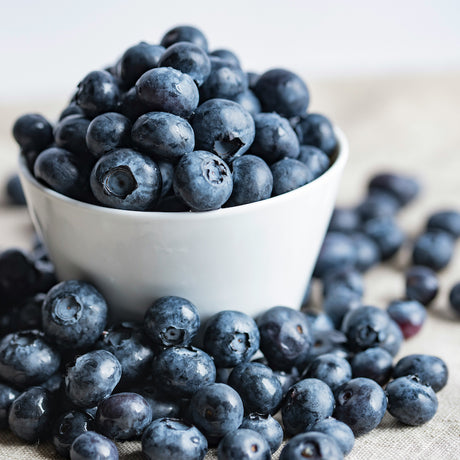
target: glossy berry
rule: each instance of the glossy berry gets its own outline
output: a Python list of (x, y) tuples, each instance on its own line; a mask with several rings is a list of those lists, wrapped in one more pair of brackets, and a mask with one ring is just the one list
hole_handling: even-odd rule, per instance
[(271, 165), (271, 169), (273, 176), (273, 188), (272, 195), (277, 196), (294, 190), (312, 181), (314, 176), (305, 164), (293, 158), (284, 158)]
[(281, 409), (283, 424), (288, 435), (293, 435), (310, 430), (315, 423), (332, 415), (335, 404), (333, 392), (328, 385), (320, 380), (313, 378), (307, 378), (297, 383), (290, 388), (283, 401)]
[(125, 148), (115, 150), (101, 157), (92, 170), (90, 181), (92, 191), (99, 202), (106, 206), (114, 208), (140, 211), (153, 210), (161, 194), (161, 175), (158, 165), (149, 157), (141, 154), (134, 150)]
[(404, 242), (405, 238), (405, 235), (396, 223), (393, 218), (386, 216), (388, 217), (381, 217), (372, 219), (366, 222), (363, 226), (363, 230), (366, 235), (374, 240), (380, 250), (380, 256), (381, 260), (386, 260), (392, 257), (400, 248)]
[(418, 426), (427, 422), (433, 418), (438, 408), (438, 401), (435, 393), (430, 386), (422, 384), (416, 376), (408, 376), (395, 379), (386, 386), (386, 392), (388, 399), (388, 410), (390, 414), (406, 425)]
[(237, 103), (229, 100), (221, 99), (213, 99), (205, 102), (199, 106), (192, 116), (190, 121), (195, 134), (195, 142), (197, 150), (204, 150), (215, 154), (225, 161), (229, 163), (246, 152), (250, 147), (253, 142), (255, 135), (255, 126), (254, 121), (250, 113)]
[(273, 186), (273, 176), (271, 171), (267, 164), (260, 158), (254, 155), (246, 154), (234, 160), (232, 164), (232, 169), (233, 187), (232, 194), (228, 203), (234, 206), (246, 204), (267, 199), (271, 197)]
[(228, 310), (217, 313), (207, 321), (203, 339), (204, 349), (213, 357), (214, 361), (218, 367), (232, 367), (250, 360), (259, 348), (260, 338), (259, 331), (255, 322), (251, 317), (242, 312)]
[(407, 298), (418, 301), (427, 307), (436, 296), (439, 289), (439, 281), (435, 272), (431, 268), (423, 266), (413, 266), (405, 274), (406, 287), (405, 291)]
[(171, 162), (165, 161), (157, 161), (157, 164), (160, 170), (162, 181), (161, 195), (160, 202), (162, 198), (164, 198), (169, 195), (169, 193), (172, 189), (173, 183), (174, 171), (175, 167)]
[(243, 421), (240, 427), (258, 432), (267, 442), (270, 448), (271, 454), (277, 451), (282, 442), (284, 433), (280, 423), (270, 415), (264, 415), (256, 413), (251, 413), (243, 419)]
[(377, 346), (376, 348), (371, 348), (355, 354), (351, 362), (351, 366), (354, 378), (359, 377), (365, 377), (373, 380), (382, 385), (386, 384), (389, 380), (392, 374), (393, 368), (393, 356), (386, 350)]
[(321, 114), (313, 113), (305, 114), (301, 112), (297, 114), (301, 116), (295, 128), (296, 133), (299, 138), (300, 144), (305, 145), (311, 145), (318, 148), (331, 157), (337, 147), (337, 141), (332, 124), (328, 118)]
[(435, 356), (423, 354), (413, 354), (404, 357), (399, 360), (395, 366), (393, 372), (393, 377), (398, 378), (404, 376), (416, 375), (422, 384), (428, 385), (436, 392), (440, 391), (447, 384), (448, 376), (448, 369), (444, 361), (440, 358)]
[(9, 386), (2, 383), (0, 383), (0, 429), (6, 429), (8, 426), (8, 415), (10, 407), (13, 402), (20, 394), (20, 392)]
[(445, 211), (440, 211), (433, 214), (429, 217), (427, 224), (427, 230), (438, 230), (443, 231), (450, 234), (454, 238), (460, 238), (460, 212), (452, 210), (447, 210)]
[(303, 80), (295, 74), (285, 69), (270, 69), (260, 76), (255, 85), (254, 91), (261, 102), (264, 112), (276, 112), (283, 116), (288, 118), (302, 115), (306, 112), (310, 98), (308, 89)]
[(56, 372), (59, 367), (61, 361), (60, 354), (49, 344), (45, 341), (44, 334), (38, 331), (22, 331), (6, 335), (0, 342), (0, 378), (7, 383), (19, 388), (25, 388), (43, 383)]
[(314, 460), (343, 460), (344, 457), (340, 448), (334, 438), (329, 435), (319, 432), (312, 432), (302, 433), (295, 436), (287, 442), (282, 451), (279, 460), (304, 460), (306, 457)]
[(257, 114), (259, 114), (262, 110), (260, 102), (253, 92), (249, 89), (248, 89), (236, 95), (232, 100), (238, 103), (250, 113), (253, 117)]
[(13, 128), (13, 135), (16, 141), (24, 151), (34, 151), (39, 152), (49, 146), (53, 141), (53, 129), (50, 123), (40, 114), (31, 113), (20, 116), (15, 122)]
[(111, 439), (122, 440), (135, 439), (141, 436), (145, 429), (152, 422), (152, 410), (149, 404), (141, 395), (135, 393), (125, 392), (115, 394), (108, 397), (99, 403), (95, 419), (97, 431)]
[(300, 145), (299, 155), (297, 159), (305, 164), (313, 174), (314, 179), (320, 176), (329, 168), (330, 164), (330, 160), (328, 156), (321, 150), (314, 146), (308, 145)]
[(188, 346), (197, 333), (200, 326), (200, 320), (198, 312), (195, 306), (189, 301), (183, 298), (175, 296), (166, 296), (158, 299), (152, 304), (146, 312), (144, 318), (144, 329), (147, 335), (153, 343), (162, 347), (181, 346)]
[(190, 411), (193, 422), (206, 437), (213, 439), (220, 438), (226, 435), (227, 433), (238, 429), (242, 422), (244, 410), (242, 400), (236, 391), (228, 385), (220, 383), (214, 383), (203, 387), (197, 392), (193, 396), (190, 403)]
[(179, 417), (182, 409), (180, 401), (173, 397), (168, 397), (163, 394), (159, 388), (151, 386), (147, 386), (136, 390), (135, 392), (143, 396), (149, 405), (152, 411), (152, 420), (165, 417), (170, 418)]
[(311, 431), (318, 432), (331, 436), (334, 439), (341, 450), (344, 456), (348, 455), (351, 451), (354, 445), (355, 439), (353, 432), (348, 425), (331, 417), (325, 419), (318, 422), (312, 427)]
[(251, 149), (251, 153), (260, 157), (269, 164), (273, 163), (283, 158), (288, 157), (296, 159), (299, 155), (299, 142), (297, 137), (288, 120), (275, 113), (261, 113), (254, 116), (255, 128), (255, 137)]
[(52, 441), (57, 453), (65, 457), (69, 457), (71, 445), (76, 438), (82, 434), (93, 429), (94, 420), (92, 416), (85, 412), (76, 410), (71, 410), (60, 415), (53, 425), (52, 436)]
[(198, 106), (199, 96), (198, 90), (195, 83), (192, 78), (188, 75), (170, 67), (162, 67), (149, 70), (142, 75), (136, 83), (136, 89), (139, 100), (147, 106), (151, 111), (168, 112), (183, 117), (189, 117)]
[(89, 119), (81, 115), (71, 115), (62, 119), (56, 126), (54, 132), (54, 136), (57, 147), (67, 150), (75, 154), (77, 158), (82, 158), (86, 160), (89, 152), (86, 140), (87, 133), (90, 123)]
[(407, 339), (417, 334), (422, 327), (426, 319), (427, 315), (426, 309), (421, 303), (416, 300), (403, 300), (399, 301), (394, 301), (390, 303), (387, 309), (389, 315), (398, 325), (400, 327), (405, 339)]
[(195, 151), (191, 153), (183, 156), (176, 168), (174, 178), (173, 185), (175, 193), (189, 206), (196, 211), (206, 211), (220, 208), (229, 198), (232, 192), (233, 186), (232, 178), (230, 169), (224, 161), (216, 155), (205, 151)]
[(453, 253), (455, 240), (450, 234), (442, 231), (427, 231), (416, 240), (413, 247), (412, 260), (414, 265), (421, 265), (426, 266), (436, 271), (438, 271), (446, 267), (450, 261)]
[(380, 343), (380, 347), (384, 349), (389, 352), (394, 357), (398, 352), (404, 340), (404, 337), (400, 328), (397, 323), (390, 318), (389, 324), (386, 332), (386, 336), (382, 342)]
[(150, 111), (146, 105), (140, 100), (137, 94), (136, 88), (137, 87), (133, 86), (126, 92), (121, 95), (120, 100), (118, 106), (118, 111), (127, 118), (133, 123), (142, 115)]
[(323, 296), (326, 297), (332, 293), (336, 289), (343, 288), (348, 289), (360, 297), (364, 294), (364, 280), (362, 275), (359, 271), (346, 267), (344, 268), (339, 268), (336, 270), (328, 272), (322, 280), (323, 288)]
[(381, 258), (380, 248), (374, 240), (365, 234), (360, 232), (349, 234), (355, 250), (356, 260), (354, 266), (359, 270), (363, 272), (368, 270), (379, 262)]
[(272, 369), (289, 371), (298, 361), (302, 361), (309, 354), (312, 343), (312, 336), (306, 316), (301, 312), (287, 307), (279, 306), (270, 309), (261, 314), (256, 320), (260, 333), (260, 348)]
[(49, 426), (54, 415), (54, 403), (50, 394), (45, 388), (34, 386), (28, 389), (16, 398), (11, 405), (8, 418), (8, 424), (11, 431), (18, 437), (28, 442), (33, 443), (46, 439), (50, 434)]
[(336, 393), (336, 405), (334, 413), (335, 418), (347, 424), (352, 430), (355, 436), (361, 435), (371, 431), (380, 423), (385, 413), (387, 406), (387, 401), (385, 393), (378, 383), (368, 378), (354, 378), (340, 387)]
[(86, 134), (86, 144), (89, 150), (95, 157), (99, 157), (117, 148), (129, 146), (130, 142), (131, 123), (128, 118), (121, 114), (113, 112), (109, 112), (100, 115), (93, 119), (89, 125)]
[(195, 140), (193, 129), (187, 121), (179, 116), (168, 113), (160, 112), (149, 112), (139, 117), (134, 124), (131, 133), (133, 144), (139, 151), (155, 159), (162, 159), (167, 161), (176, 162), (184, 155), (194, 150)]
[(26, 200), (19, 176), (16, 174), (12, 174), (8, 179), (6, 185), (6, 194), (8, 198), (9, 203), (16, 206), (21, 206), (26, 205)]
[(43, 327), (47, 337), (58, 345), (67, 348), (80, 349), (92, 345), (99, 337), (106, 326), (107, 318), (107, 305), (105, 300), (96, 288), (90, 284), (82, 281), (69, 280), (61, 282), (52, 288), (45, 297), (42, 307), (42, 317)]
[(142, 437), (142, 452), (146, 459), (151, 460), (170, 460), (174, 458), (186, 460), (201, 460), (204, 458), (208, 448), (208, 444), (206, 439), (203, 435), (196, 427), (178, 419), (160, 418), (152, 422), (146, 429)]
[(349, 351), (345, 348), (347, 340), (346, 336), (338, 330), (333, 329), (331, 330), (319, 330), (313, 331), (313, 344), (309, 354), (306, 359), (299, 368), (304, 369), (315, 359), (325, 354), (331, 354), (338, 357), (347, 359), (349, 356)]
[(114, 355), (107, 351), (103, 350), (95, 350), (87, 353), (76, 358), (75, 362), (67, 368), (67, 372), (65, 378), (65, 390), (67, 396), (75, 406), (85, 408), (95, 407), (98, 403), (111, 394), (121, 377), (122, 370), (119, 362)]
[[(359, 215), (355, 208), (336, 207), (333, 211), (329, 225), (328, 232), (353, 233), (358, 231), (361, 223)], [(301, 161), (302, 153), (299, 158)]]
[(208, 47), (207, 39), (201, 31), (195, 27), (187, 25), (181, 25), (169, 30), (163, 37), (161, 41), (161, 45), (167, 48), (173, 44), (179, 42), (191, 42), (207, 51)]
[(219, 58), (230, 62), (237, 66), (241, 66), (240, 62), (236, 54), (231, 51), (227, 49), (218, 49), (209, 53), (210, 56), (217, 57)]
[(250, 362), (248, 363), (241, 363), (235, 366), (228, 379), (228, 384), (236, 390), (241, 397), (246, 412), (255, 412), (261, 414), (274, 414), (278, 409), (282, 399), (283, 394), (280, 381), (269, 367), (257, 362)]
[(372, 177), (368, 185), (369, 192), (378, 191), (382, 191), (391, 195), (398, 201), (401, 206), (404, 206), (416, 198), (420, 192), (421, 186), (417, 179), (411, 176), (389, 172), (377, 174)]
[(284, 396), (291, 386), (298, 382), (300, 379), (299, 371), (295, 366), (289, 371), (283, 371), (275, 370), (274, 373), (277, 377), (281, 384), (283, 395)]
[(103, 460), (119, 460), (118, 451), (116, 445), (110, 440), (104, 436), (93, 431), (88, 431), (78, 436), (71, 445), (70, 454), (70, 460), (88, 460), (92, 459)]
[(449, 293), (449, 299), (450, 305), (455, 312), (459, 314), (460, 314), (460, 283), (456, 283), (451, 289)]
[(210, 356), (202, 350), (190, 346), (188, 347), (172, 347), (164, 349), (154, 357), (152, 365), (152, 375), (157, 386), (168, 395), (176, 397), (184, 397), (189, 398), (203, 386), (215, 382), (216, 374), (215, 364)]
[(390, 218), (394, 217), (399, 209), (399, 203), (396, 198), (389, 194), (384, 192), (379, 192), (375, 191), (367, 196), (357, 207), (356, 209), (362, 222), (377, 218)]
[(220, 460), (271, 460), (271, 455), (270, 448), (264, 437), (257, 432), (250, 429), (241, 428), (237, 430), (229, 433), (219, 442), (217, 455)]
[(325, 353), (315, 358), (308, 367), (303, 377), (306, 378), (311, 378), (321, 380), (329, 386), (333, 392), (340, 386), (350, 380), (352, 376), (352, 368), (347, 360), (334, 354)]

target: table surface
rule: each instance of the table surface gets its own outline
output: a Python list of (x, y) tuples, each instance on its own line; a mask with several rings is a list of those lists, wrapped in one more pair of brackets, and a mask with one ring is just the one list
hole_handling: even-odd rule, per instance
[[(394, 260), (370, 271), (366, 276), (365, 302), (385, 308), (390, 301), (402, 297), (404, 293), (403, 271), (409, 264), (411, 240), (422, 230), (428, 215), (439, 208), (452, 208), (460, 210), (460, 131), (459, 126), (460, 88), (460, 74), (439, 74), (390, 77), (310, 81), (312, 96), (312, 110), (326, 114), (343, 129), (350, 141), (350, 159), (345, 171), (338, 198), (339, 205), (353, 205), (363, 196), (368, 178), (373, 173), (383, 170), (414, 174), (423, 182), (423, 192), (420, 198), (403, 212), (398, 220), (409, 236), (409, 243)], [(460, 320), (449, 311), (447, 298), (450, 287), (460, 280), (460, 244), (457, 244), (453, 260), (449, 267), (440, 273), (441, 291), (429, 312), (429, 319), (420, 334), (404, 343), (397, 358), (413, 353), (423, 353), (437, 355), (446, 361), (450, 372), (448, 385), (438, 394), (439, 408), (434, 418), (423, 427), (409, 427), (401, 425), (387, 413), (379, 427), (370, 433), (357, 439), (352, 453), (347, 457), (351, 460), (388, 459), (460, 459)], [(25, 112), (40, 112), (54, 120), (64, 104), (60, 103), (36, 102), (26, 105), (6, 106), (0, 107), (0, 181), (16, 169), (17, 150), (10, 134), (11, 127), (16, 117)], [(32, 228), (26, 210), (10, 207), (0, 200), (0, 248), (13, 246), (30, 247)], [(26, 445), (7, 432), (0, 432), (0, 458), (17, 459), (49, 459), (58, 458), (50, 444)], [(139, 442), (119, 443), (121, 459), (142, 459)], [(210, 451), (205, 459), (215, 458), (215, 453)], [(278, 458), (280, 450), (272, 457)]]

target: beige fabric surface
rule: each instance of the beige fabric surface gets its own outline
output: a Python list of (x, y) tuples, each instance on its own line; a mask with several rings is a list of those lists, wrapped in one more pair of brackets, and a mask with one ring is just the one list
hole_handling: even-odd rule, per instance
[[(424, 185), (423, 195), (400, 216), (399, 222), (412, 238), (421, 231), (429, 213), (439, 208), (453, 207), (460, 210), (460, 74), (384, 78), (376, 79), (347, 79), (309, 82), (312, 93), (312, 109), (329, 115), (344, 131), (349, 138), (351, 155), (344, 176), (338, 200), (341, 205), (354, 204), (364, 193), (366, 181), (370, 174), (383, 169), (412, 173), (419, 177)], [(430, 311), (428, 321), (420, 334), (404, 344), (398, 357), (413, 353), (425, 353), (437, 355), (447, 362), (450, 374), (448, 385), (438, 394), (439, 408), (433, 420), (421, 427), (408, 427), (398, 424), (388, 413), (379, 427), (370, 433), (357, 439), (354, 449), (347, 458), (351, 460), (390, 459), (460, 459), (460, 318), (455, 318), (448, 308), (447, 293), (453, 283), (460, 280), (460, 246), (459, 242), (452, 264), (440, 274), (442, 289)], [(403, 296), (404, 288), (402, 272), (408, 263), (410, 243), (396, 260), (370, 271), (366, 277), (365, 302), (385, 308), (389, 301)], [(0, 108), (0, 177), (15, 169), (16, 149), (9, 132), (14, 119), (22, 112), (38, 111), (54, 118), (64, 103), (35, 102), (27, 105)], [(27, 213), (23, 210), (10, 208), (2, 205), (0, 209), (0, 247), (4, 248), (13, 245), (30, 246), (31, 228)], [(0, 432), (0, 459), (49, 459), (58, 458), (49, 443), (38, 445), (26, 445), (7, 432)], [(125, 443), (119, 445), (121, 459), (141, 459), (140, 443)], [(211, 451), (206, 458), (215, 458), (215, 452)], [(278, 459), (280, 450), (272, 457)]]

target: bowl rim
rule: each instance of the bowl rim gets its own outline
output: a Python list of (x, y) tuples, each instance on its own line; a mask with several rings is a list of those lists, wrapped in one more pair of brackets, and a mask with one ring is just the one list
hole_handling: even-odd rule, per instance
[(153, 220), (202, 220), (218, 218), (223, 216), (243, 214), (249, 212), (271, 206), (276, 203), (282, 203), (289, 200), (295, 199), (297, 195), (300, 195), (318, 187), (332, 175), (336, 169), (341, 169), (345, 164), (349, 154), (349, 147), (347, 139), (340, 127), (334, 126), (334, 130), (338, 143), (338, 147), (335, 161), (332, 164), (323, 174), (309, 183), (289, 192), (263, 200), (242, 205), (208, 211), (197, 212), (185, 211), (181, 212), (149, 211), (126, 210), (101, 206), (80, 201), (66, 196), (47, 187), (38, 181), (30, 172), (23, 155), (19, 155), (19, 170), (20, 176), (30, 184), (37, 192), (41, 193), (55, 201), (59, 201), (65, 205), (81, 210), (92, 213), (124, 216), (131, 218)]

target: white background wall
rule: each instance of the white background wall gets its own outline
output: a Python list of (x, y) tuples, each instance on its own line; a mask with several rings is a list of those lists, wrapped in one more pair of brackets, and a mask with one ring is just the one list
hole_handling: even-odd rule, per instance
[(72, 2), (63, 0), (1, 0), (0, 23), (0, 102), (63, 97), (71, 93), (74, 87), (87, 72), (111, 63), (129, 46), (141, 40), (157, 43), (165, 31), (175, 25), (185, 23), (197, 25), (207, 34), (211, 49), (226, 47), (236, 51), (246, 69), (259, 71), (272, 67), (287, 67), (308, 77), (366, 74), (429, 72), (460, 68), (460, 0), (228, 0), (224, 1), (214, 0), (81, 0)]

